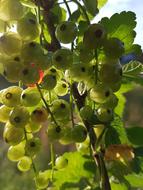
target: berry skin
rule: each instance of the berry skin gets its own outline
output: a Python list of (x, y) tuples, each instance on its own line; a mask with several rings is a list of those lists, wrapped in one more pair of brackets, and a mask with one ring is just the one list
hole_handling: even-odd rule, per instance
[(45, 89), (49, 91), (54, 89), (57, 83), (57, 79), (55, 75), (48, 73), (43, 77), (41, 84), (40, 82), (41, 88)]
[(26, 172), (26, 171), (30, 170), (32, 163), (32, 162), (31, 158), (27, 156), (23, 156), (19, 161), (17, 165), (18, 169), (22, 172)]
[(41, 189), (45, 189), (48, 185), (50, 181), (50, 178), (48, 170), (44, 170), (46, 171), (41, 172), (41, 170), (35, 178), (35, 183), (37, 188), (41, 190)]
[(76, 64), (73, 64), (69, 70), (70, 72), (70, 77), (74, 79), (74, 80), (78, 82), (81, 81), (87, 81), (89, 79), (91, 72), (91, 67), (85, 63), (80, 63), (80, 62)]
[(20, 98), (22, 91), (22, 89), (20, 87), (16, 86), (13, 86), (9, 87), (5, 89), (4, 90), (2, 94), (2, 95), (1, 99), (3, 104), (9, 107), (14, 107), (20, 104)]
[(57, 126), (53, 124), (50, 124), (48, 127), (47, 131), (47, 135), (50, 142), (56, 141), (60, 139), (62, 137), (63, 133), (63, 128), (61, 126)]
[(40, 100), (40, 95), (36, 88), (29, 88), (31, 87), (28, 88), (24, 90), (23, 91), (21, 95), (21, 104), (26, 107), (30, 107), (35, 106), (39, 103), (41, 99)]
[(54, 115), (56, 119), (57, 120), (61, 121), (65, 120), (69, 120), (70, 114), (70, 107), (67, 101), (60, 99), (58, 100), (56, 100), (52, 102), (51, 110)]
[(76, 125), (72, 128), (72, 132), (71, 130), (72, 134), (71, 133), (72, 137), (73, 141), (79, 143), (85, 141), (85, 140), (87, 136), (87, 132), (84, 126), (80, 125)]
[(113, 117), (113, 113), (112, 109), (111, 109), (104, 107), (99, 107), (97, 110), (97, 117), (99, 120), (100, 121), (104, 123), (108, 123), (108, 122), (112, 121)]
[(24, 62), (27, 66), (29, 63), (39, 64), (37, 63), (41, 60), (40, 59), (43, 55), (43, 50), (40, 44), (39, 44), (35, 42), (28, 42), (30, 43), (25, 43), (22, 47), (21, 52), (21, 56), (24, 61)]
[(21, 70), (19, 74), (21, 80), (24, 84), (29, 85), (35, 84), (39, 81), (40, 77), (40, 72), (39, 74), (38, 68), (33, 65), (28, 65), (30, 66), (24, 66)]
[(112, 94), (112, 90), (106, 86), (102, 84), (97, 84), (95, 87), (90, 90), (90, 94), (89, 94), (91, 99), (96, 102), (99, 103), (104, 103)]
[(55, 93), (59, 96), (65, 96), (68, 92), (68, 84), (67, 83), (63, 81), (59, 81), (58, 83), (57, 81), (57, 84), (55, 88), (54, 89)]
[(61, 137), (59, 142), (63, 145), (67, 145), (73, 143), (74, 143), (72, 135), (72, 128), (66, 127), (68, 128), (64, 128), (63, 131), (63, 133)]
[(18, 106), (16, 107), (11, 111), (9, 116), (9, 120), (11, 124), (18, 128), (23, 127), (28, 123), (30, 116), (29, 112), (26, 108), (21, 106)]
[(25, 152), (28, 154), (26, 155), (32, 156), (36, 155), (41, 149), (41, 143), (40, 139), (36, 137), (37, 138), (33, 138), (26, 141), (25, 148)]
[(3, 105), (1, 106), (0, 107), (0, 122), (6, 123), (9, 119), (9, 115), (11, 111), (11, 108), (4, 105)]
[(55, 166), (57, 169), (61, 169), (65, 168), (68, 164), (68, 160), (62, 156), (60, 156), (56, 158), (55, 162)]
[(118, 105), (118, 99), (116, 95), (114, 94), (113, 94), (107, 99), (108, 100), (104, 102), (103, 105), (105, 107), (113, 109)]
[(13, 32), (7, 32), (3, 34), (0, 38), (0, 53), (4, 54), (8, 56), (10, 56), (18, 54), (21, 48), (22, 44), (22, 42), (18, 34)]
[(59, 49), (55, 52), (54, 52), (52, 60), (53, 64), (57, 69), (61, 70), (65, 70), (70, 68), (73, 62), (73, 55), (71, 51), (72, 50), (66, 49)]
[(4, 21), (18, 20), (23, 16), (24, 12), (24, 8), (20, 2), (19, 0), (2, 0), (4, 1), (0, 1), (0, 19)]
[(6, 126), (4, 130), (3, 137), (6, 143), (10, 144), (11, 145), (15, 145), (20, 143), (24, 137), (24, 130), (21, 128), (17, 128), (10, 124), (6, 124)]
[(77, 49), (79, 52), (79, 57), (80, 61), (85, 63), (89, 63), (94, 57), (93, 51), (85, 47), (83, 43), (79, 43)]
[(117, 38), (111, 38), (107, 39), (107, 41), (105, 41), (103, 49), (104, 49), (104, 52), (106, 56), (113, 59), (120, 58), (123, 54), (125, 50), (124, 51), (124, 46), (122, 42)]
[(93, 111), (91, 107), (87, 105), (83, 107), (80, 109), (80, 116), (83, 118), (81, 119), (88, 120), (92, 117), (93, 113)]
[(120, 82), (122, 78), (122, 67), (119, 61), (117, 60), (113, 61), (110, 61), (112, 62), (108, 61), (106, 63), (106, 61), (102, 64), (99, 72), (99, 77), (102, 83), (103, 82), (105, 84), (107, 84), (110, 88), (110, 84), (112, 87), (112, 85)]
[(61, 23), (57, 26), (56, 30), (55, 34), (56, 32), (56, 36), (58, 40), (62, 43), (67, 44), (73, 42), (76, 37), (77, 33), (77, 28), (75, 24), (76, 23), (74, 23), (70, 21), (65, 21)]
[(24, 143), (23, 142), (14, 146), (10, 146), (8, 150), (7, 155), (8, 159), (14, 162), (17, 161), (19, 161), (25, 154)]
[(39, 36), (40, 32), (40, 28), (37, 22), (36, 16), (30, 12), (29, 12), (17, 22), (17, 31), (18, 33), (24, 41), (32, 41), (34, 40)]
[(29, 121), (25, 127), (27, 133), (35, 133), (39, 132), (42, 126), (41, 123), (33, 122), (34, 121)]
[(48, 117), (48, 113), (46, 109), (42, 107), (40, 108), (41, 107), (37, 108), (31, 113), (31, 121), (37, 123), (42, 123), (46, 121), (47, 121)]
[(20, 74), (21, 70), (21, 67), (22, 69), (23, 65), (20, 60), (20, 57), (19, 56), (15, 56), (15, 57), (12, 58), (14, 59), (7, 60), (7, 61), (3, 66), (4, 69), (3, 74), (6, 79), (10, 82), (14, 82), (13, 83), (21, 81), (20, 80), (19, 72)]
[(105, 30), (103, 26), (100, 24), (93, 24), (89, 26), (87, 30), (88, 31), (85, 31), (83, 39), (83, 43), (85, 47), (90, 49), (94, 49), (98, 48), (102, 46), (104, 41), (105, 41), (107, 35)]

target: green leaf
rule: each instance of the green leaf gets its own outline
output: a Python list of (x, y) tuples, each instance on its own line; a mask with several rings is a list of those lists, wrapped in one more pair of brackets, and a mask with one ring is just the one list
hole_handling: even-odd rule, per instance
[(69, 20), (74, 21), (72, 22), (77, 22), (77, 21), (79, 18), (81, 13), (79, 9), (78, 9), (71, 14), (73, 15), (71, 15)]
[(86, 21), (80, 21), (78, 27), (78, 29), (79, 33), (78, 31), (79, 36), (83, 36), (84, 32), (87, 30), (88, 26), (88, 22)]
[(37, 7), (32, 1), (26, 0), (20, 0), (23, 5), (28, 7), (31, 8), (37, 8)]
[(143, 144), (143, 128), (137, 127), (133, 127), (131, 128), (127, 128), (126, 130), (129, 141), (134, 145), (137, 145), (142, 146)]
[[(55, 171), (55, 175), (54, 175), (56, 179), (55, 184), (58, 188), (63, 186), (68, 183), (68, 184), (72, 183), (72, 185), (77, 183), (82, 179), (84, 178), (89, 179), (93, 177), (96, 171), (96, 169), (94, 161), (89, 157), (83, 157), (80, 153), (76, 152), (69, 152), (71, 153), (66, 153), (63, 155), (67, 160), (68, 158), (68, 166), (65, 168), (61, 170)], [(62, 189), (61, 187), (60, 189)]]
[(143, 70), (143, 64), (138, 61), (133, 61), (129, 62), (128, 64), (126, 64), (122, 67), (123, 71), (123, 74), (132, 75), (139, 75)]
[(108, 130), (105, 136), (105, 140), (106, 146), (108, 146), (112, 144), (127, 144), (129, 143), (125, 128), (124, 129), (123, 123), (121, 119), (118, 115), (115, 115), (113, 122), (112, 121), (111, 126), (109, 126)]
[(126, 49), (126, 54), (135, 53), (137, 55), (141, 55), (142, 54), (142, 50), (141, 46), (137, 44), (133, 44), (130, 48), (129, 46), (129, 49)]
[(125, 99), (124, 93), (125, 93), (133, 89), (134, 87), (135, 86), (131, 83), (124, 83), (126, 84), (122, 84), (120, 90), (119, 91), (115, 93), (118, 98), (118, 104), (116, 108), (115, 109), (115, 113), (119, 115), (121, 117), (123, 114), (124, 109), (126, 101), (126, 97)]
[(134, 75), (130, 75), (124, 74), (123, 77), (124, 81), (128, 82), (129, 83), (134, 83), (138, 84), (143, 85), (143, 76), (141, 75), (136, 76)]
[(123, 125), (123, 121), (121, 119), (118, 115), (115, 115), (114, 120), (111, 124), (111, 126), (115, 128), (119, 136), (119, 138), (122, 144), (128, 144), (129, 140), (128, 142), (128, 138), (126, 132), (126, 131)]
[(98, 9), (101, 9), (108, 1), (109, 0), (98, 0)]
[(108, 17), (103, 18), (100, 23), (104, 25), (110, 37), (115, 37), (120, 39), (124, 44), (125, 50), (127, 50), (131, 48), (134, 41), (136, 34), (134, 30), (134, 29), (136, 26), (136, 17), (135, 13), (134, 13), (130, 11), (126, 12), (127, 11), (122, 11), (124, 12), (114, 14), (111, 18), (106, 18)]
[(85, 6), (85, 7), (89, 13), (93, 16), (94, 16), (98, 13), (97, 4), (97, 0), (83, 0), (83, 2)]
[(136, 156), (141, 156), (142, 158), (143, 154), (143, 146), (138, 147), (134, 148), (134, 152)]
[(143, 174), (138, 175), (136, 174), (130, 174), (126, 176), (125, 175), (125, 179), (129, 182), (132, 187), (137, 187), (140, 188), (138, 187), (142, 188), (143, 186)]
[(128, 190), (128, 189), (125, 184), (123, 184), (113, 183), (112, 181), (111, 186), (111, 190)]
[(121, 144), (121, 142), (119, 138), (119, 136), (115, 128), (111, 126), (110, 126), (108, 130), (105, 135), (105, 141), (106, 147), (107, 147), (112, 144)]

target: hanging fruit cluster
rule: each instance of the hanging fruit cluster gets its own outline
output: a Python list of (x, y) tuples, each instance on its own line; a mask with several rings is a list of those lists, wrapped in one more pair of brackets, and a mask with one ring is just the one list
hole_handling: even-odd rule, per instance
[[(100, 146), (96, 147), (96, 142), (103, 145), (104, 134), (114, 119), (114, 110), (118, 103), (118, 99), (115, 94), (120, 89), (122, 77), (122, 67), (120, 63), (120, 58), (124, 53), (124, 44), (120, 39), (108, 36), (108, 32), (101, 23), (87, 24), (82, 35), (80, 34), (78, 24), (72, 20), (62, 19), (61, 10), (57, 1), (41, 3), (38, 1), (0, 0), (0, 31), (3, 33), (0, 38), (0, 54), (1, 74), (8, 81), (16, 84), (0, 91), (0, 100), (1, 104), (0, 111), (0, 121), (5, 124), (3, 135), (5, 142), (9, 144), (7, 155), (10, 160), (16, 162), (19, 170), (25, 172), (33, 167), (36, 174), (35, 183), (38, 189), (44, 189), (52, 184), (52, 179), (50, 178), (48, 170), (42, 172), (36, 170), (34, 160), (41, 149), (42, 143), (38, 135), (39, 131), (43, 127), (43, 123), (47, 125), (46, 134), (51, 144), (58, 140), (63, 145), (76, 143), (76, 147), (79, 152), (89, 155), (91, 150), (94, 153), (98, 151)], [(60, 170), (68, 165), (68, 160), (61, 156), (59, 156), (56, 161), (52, 161), (53, 173), (55, 169)], [(114, 160), (116, 152), (110, 149), (106, 154), (105, 158)], [(85, 6), (91, 13), (96, 11), (92, 6), (92, 2), (88, 3), (85, 1)], [(59, 18), (50, 17), (56, 8), (59, 10)], [(128, 159), (120, 151), (120, 154), (123, 159), (129, 160), (134, 157), (130, 154)], [(79, 1), (73, 1), (81, 8)], [(48, 38), (47, 29), (50, 37), (48, 42)], [(68, 9), (67, 1), (64, 1)], [(49, 15), (48, 10), (51, 11)], [(47, 7), (47, 13), (45, 12)]]

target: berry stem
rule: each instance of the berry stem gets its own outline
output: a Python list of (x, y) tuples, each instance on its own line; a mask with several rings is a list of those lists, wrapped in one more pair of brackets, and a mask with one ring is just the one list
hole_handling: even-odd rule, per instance
[(72, 15), (70, 8), (66, 0), (63, 0), (63, 1), (66, 6), (67, 10), (69, 14), (69, 17), (73, 16)]
[(56, 125), (57, 127), (58, 125), (58, 124), (54, 116), (49, 107), (49, 106), (46, 101), (40, 88), (39, 84), (36, 84), (36, 86), (40, 94), (42, 100), (46, 108), (48, 113), (50, 114), (52, 119)]
[(71, 0), (78, 5), (78, 6), (82, 11), (88, 23), (89, 26), (90, 24), (90, 20), (86, 11), (84, 7), (76, 0)]
[(52, 166), (51, 177), (51, 181), (53, 181), (54, 172), (55, 160), (54, 147), (52, 142), (50, 146), (51, 162)]
[(96, 48), (95, 53), (95, 58), (96, 62), (95, 67), (95, 84), (99, 83), (98, 82), (98, 63), (99, 65), (98, 57), (98, 53)]
[[(95, 163), (97, 166), (99, 170), (100, 177), (102, 182), (101, 186), (102, 190), (111, 190), (111, 188), (109, 180), (108, 174), (103, 157), (103, 156), (100, 151), (97, 152), (96, 148), (97, 144), (95, 143), (97, 143), (97, 139), (95, 134), (94, 131), (93, 127), (88, 123), (88, 121), (84, 120), (86, 121), (83, 121), (84, 124), (88, 132), (88, 133), (90, 140), (91, 147), (93, 159), (94, 159)], [(74, 82), (72, 86), (73, 88), (73, 94), (78, 110), (80, 110), (80, 108), (84, 106), (85, 100), (85, 99), (87, 95), (86, 93), (81, 96), (78, 92), (77, 88), (75, 83)]]
[[(35, 176), (37, 176), (37, 171), (34, 161), (32, 157), (28, 155), (31, 159), (32, 163), (32, 166)], [(28, 141), (27, 134), (26, 130), (24, 129), (25, 138), (26, 142)]]
[(72, 87), (72, 81), (70, 81), (70, 105), (71, 115), (72, 127), (74, 127), (74, 121), (73, 108), (73, 100)]

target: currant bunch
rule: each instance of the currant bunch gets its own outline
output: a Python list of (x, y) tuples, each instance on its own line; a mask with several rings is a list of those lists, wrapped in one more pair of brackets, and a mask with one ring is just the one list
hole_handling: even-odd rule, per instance
[[(45, 11), (39, 3), (40, 12), (38, 17), (33, 10), (36, 6), (31, 0), (30, 3), (17, 0), (0, 0), (0, 29), (3, 33), (0, 39), (0, 63), (2, 67), (2, 75), (8, 81), (16, 84), (0, 91), (0, 122), (4, 124), (3, 138), (9, 146), (7, 155), (10, 160), (17, 163), (17, 166), (20, 171), (25, 172), (29, 170), (34, 166), (34, 170), (36, 173), (35, 182), (37, 189), (54, 189), (54, 186), (49, 187), (53, 182), (50, 176), (50, 170), (41, 171), (37, 171), (34, 165), (35, 159), (42, 147), (42, 141), (38, 135), (42, 127), (46, 125), (46, 133), (51, 145), (57, 141), (62, 145), (72, 144), (76, 145), (77, 150), (83, 154), (90, 154), (92, 140), (90, 133), (91, 130), (97, 140), (104, 136), (105, 129), (109, 127), (114, 118), (114, 110), (118, 103), (118, 99), (115, 93), (120, 89), (122, 78), (122, 67), (120, 63), (120, 58), (124, 53), (124, 46), (120, 39), (114, 38), (110, 38), (104, 26), (100, 23), (88, 24), (85, 29), (82, 35), (79, 32), (79, 23), (63, 18), (59, 21), (52, 20), (53, 25), (49, 24), (46, 29), (51, 37), (51, 44), (46, 38), (45, 23), (42, 21), (49, 16), (44, 17)], [(52, 171), (57, 170), (61, 170), (68, 166), (68, 160), (63, 156), (58, 156), (52, 164)], [(89, 11), (95, 11), (91, 6), (85, 0), (85, 4)], [(10, 29), (14, 23), (16, 30), (12, 32)], [(56, 48), (52, 48), (54, 43)], [(105, 156), (108, 157), (108, 151)], [(49, 30), (53, 27), (52, 32)], [(84, 97), (84, 101), (80, 100)], [(69, 47), (72, 43), (72, 48)]]

